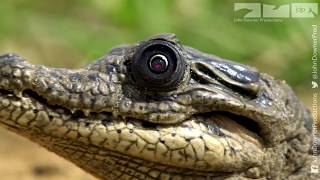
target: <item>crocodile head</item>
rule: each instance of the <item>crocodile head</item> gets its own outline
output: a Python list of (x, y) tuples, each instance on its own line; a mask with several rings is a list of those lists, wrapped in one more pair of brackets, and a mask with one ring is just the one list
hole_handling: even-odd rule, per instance
[(61, 156), (101, 179), (125, 179), (129, 178), (146, 179), (219, 178), (224, 179), (241, 178), (282, 178), (287, 177), (303, 167), (308, 157), (310, 133), (307, 126), (312, 121), (307, 111), (284, 81), (279, 81), (264, 73), (260, 73), (254, 68), (206, 54), (187, 46), (181, 45), (174, 34), (162, 34), (132, 45), (128, 45), (114, 48), (107, 55), (83, 68), (73, 70), (58, 68), (50, 68), (39, 65), (32, 65), (16, 54), (5, 54), (0, 57), (0, 124), (8, 129), (28, 138)]

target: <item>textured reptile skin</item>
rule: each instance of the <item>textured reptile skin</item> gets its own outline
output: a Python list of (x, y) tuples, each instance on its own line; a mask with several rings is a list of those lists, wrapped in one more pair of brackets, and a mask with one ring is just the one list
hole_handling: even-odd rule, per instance
[[(256, 69), (219, 58), (180, 44), (173, 34), (165, 34), (150, 38), (137, 44), (116, 47), (105, 56), (81, 69), (74, 70), (50, 68), (39, 65), (31, 65), (20, 56), (13, 54), (7, 54), (0, 57), (0, 125), (39, 144), (70, 161), (100, 179), (260, 179), (315, 179), (319, 178), (309, 173), (311, 157), (308, 153), (310, 149), (310, 125), (312, 120), (304, 105), (298, 100), (291, 89), (285, 82), (276, 80), (264, 73), (259, 73)], [(129, 68), (133, 58), (143, 43), (159, 40), (171, 43), (179, 52), (186, 62), (186, 68), (182, 78), (177, 86), (168, 91), (157, 91), (137, 86), (131, 74), (135, 69)], [(237, 69), (236, 76), (231, 76)]]

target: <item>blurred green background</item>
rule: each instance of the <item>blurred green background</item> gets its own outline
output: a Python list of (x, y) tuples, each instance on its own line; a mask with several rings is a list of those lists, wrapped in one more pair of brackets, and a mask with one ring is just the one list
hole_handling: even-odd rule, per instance
[[(90, 1), (84, 0), (57, 0), (53, 1), (37, 0), (1, 0), (0, 9), (0, 53), (11, 51), (16, 52), (25, 57), (31, 62), (56, 67), (76, 68), (97, 58), (102, 56), (112, 47), (116, 45), (136, 42), (151, 35), (163, 32), (175, 32), (183, 43), (189, 45), (206, 52), (243, 63), (249, 64), (280, 79), (285, 79), (300, 95), (309, 89), (311, 77), (311, 35), (312, 31), (311, 24), (319, 22), (319, 18), (295, 18), (285, 19), (281, 22), (272, 22), (268, 23), (258, 22), (249, 23), (243, 22), (234, 22), (233, 1), (201, 0), (157, 0), (153, 1), (145, 0), (94, 0)], [(295, 1), (267, 1), (267, 4), (280, 5)], [(261, 2), (248, 0), (236, 2)], [(304, 1), (308, 3), (317, 1)]]

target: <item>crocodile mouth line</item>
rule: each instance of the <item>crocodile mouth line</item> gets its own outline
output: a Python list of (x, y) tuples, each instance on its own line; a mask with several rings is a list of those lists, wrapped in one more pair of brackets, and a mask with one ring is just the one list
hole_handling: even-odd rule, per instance
[[(213, 114), (217, 114), (228, 117), (238, 124), (256, 135), (261, 138), (260, 133), (260, 127), (256, 121), (248, 117), (235, 114), (231, 112), (225, 111), (214, 111), (210, 112), (202, 113), (197, 113), (191, 116), (197, 116), (208, 117), (212, 115)], [(92, 115), (94, 116), (98, 114), (103, 114), (107, 115), (112, 116), (112, 112), (90, 112), (89, 115), (85, 115), (81, 110), (77, 110), (73, 112), (64, 106), (58, 105), (49, 104), (45, 98), (41, 96), (36, 92), (32, 90), (28, 89), (24, 90), (23, 89), (22, 96), (24, 97), (31, 98), (39, 102), (47, 107), (50, 107), (51, 110), (59, 109), (63, 110), (65, 114), (70, 115), (72, 115), (72, 118), (85, 118), (88, 116)], [(170, 124), (162, 124), (150, 122), (142, 119), (141, 118), (142, 123), (141, 123), (144, 128), (154, 128), (158, 126), (170, 126)], [(10, 90), (0, 89), (0, 96), (10, 96), (15, 98), (19, 98), (20, 97), (16, 96), (14, 92)], [(136, 120), (140, 120), (140, 119), (136, 119)], [(188, 120), (187, 118), (186, 121)]]
[[(165, 170), (168, 170), (172, 175), (176, 174), (176, 175), (180, 174), (188, 176), (193, 175), (204, 178), (207, 177), (213, 177), (218, 178), (231, 176), (233, 172), (218, 172), (198, 171), (193, 171), (195, 170), (191, 169), (188, 171), (184, 171), (186, 168), (177, 167), (172, 165), (168, 165), (160, 163), (158, 163), (152, 162), (154, 163), (162, 166), (166, 166)], [(71, 111), (64, 107), (57, 105), (52, 105), (48, 103), (47, 103), (46, 99), (40, 96), (35, 92), (31, 90), (24, 90), (22, 94), (24, 98), (27, 98), (32, 99), (39, 102), (47, 107), (53, 109), (51, 110), (58, 109), (62, 109), (65, 111), (64, 113), (80, 118), (81, 116), (85, 117), (83, 116), (85, 115), (80, 112), (72, 113)], [(135, 163), (142, 165), (142, 162), (148, 162), (148, 160), (133, 156), (129, 156), (126, 154), (112, 150), (106, 150), (111, 153), (110, 155), (111, 157), (120, 158), (126, 159), (129, 163), (129, 161), (133, 161)], [(0, 90), (0, 97), (8, 97), (8, 98), (17, 100), (21, 97), (16, 96), (14, 92), (9, 90), (1, 89)], [(144, 121), (141, 122), (141, 126), (145, 129), (149, 129), (153, 128), (157, 126), (168, 126), (168, 124), (155, 124), (150, 122)], [(6, 121), (1, 121), (1, 125), (2, 124), (6, 127), (14, 131), (16, 131), (16, 127), (10, 123), (6, 123)], [(93, 115), (96, 114), (92, 112), (89, 114)], [(97, 147), (95, 145), (91, 144), (91, 146)], [(0, 109), (0, 113), (2, 110), (4, 109)], [(157, 170), (161, 171), (161, 169)], [(155, 168), (157, 167), (152, 167)]]
[[(53, 105), (48, 103), (46, 99), (39, 95), (35, 92), (31, 90), (24, 90), (22, 93), (22, 97), (18, 96), (12, 91), (8, 90), (0, 89), (0, 96), (5, 98), (10, 99), (17, 101), (21, 98), (27, 98), (34, 102), (38, 102), (44, 106), (47, 109), (58, 112), (58, 110), (65, 115), (69, 115), (71, 119), (79, 121), (80, 119), (92, 119), (86, 122), (85, 120), (83, 121), (89, 124), (93, 122), (94, 117), (96, 117), (100, 114), (102, 114), (112, 118), (112, 113), (108, 112), (103, 112), (99, 113), (91, 112), (88, 117), (82, 111), (71, 112), (69, 109), (59, 105)], [(248, 134), (255, 139), (253, 142), (250, 138), (245, 140), (255, 143), (254, 141), (262, 142), (261, 138), (257, 132), (258, 126), (254, 121), (246, 117), (233, 114), (229, 112), (217, 112), (213, 111), (208, 113), (201, 113), (193, 115), (191, 118), (196, 116), (201, 117), (204, 119), (208, 118), (213, 115), (218, 115), (226, 117), (230, 119), (235, 123), (244, 128), (249, 132), (245, 133)], [(120, 121), (126, 122), (127, 121), (133, 121), (134, 126), (139, 129), (144, 130), (153, 130), (157, 128), (164, 128), (172, 126), (184, 126), (184, 122), (191, 120), (187, 118), (185, 121), (174, 124), (158, 124), (149, 122), (144, 120), (134, 119), (124, 119), (120, 117)], [(145, 161), (146, 162), (150, 162), (175, 169), (178, 172), (184, 172), (188, 169), (192, 170), (192, 168), (176, 166), (168, 164), (163, 164), (162, 162), (152, 161), (148, 159), (140, 158), (137, 156), (128, 154), (110, 149), (104, 149), (117, 154), (122, 157), (126, 157), (132, 160), (136, 159)], [(197, 171), (190, 172), (186, 171), (187, 175), (193, 174), (198, 176), (224, 177), (237, 172), (231, 172), (223, 170), (211, 172), (210, 170), (205, 170), (197, 169)], [(207, 125), (207, 129), (212, 132), (205, 132), (217, 136), (223, 137), (226, 135), (218, 129), (218, 130), (208, 122), (207, 123), (205, 120), (200, 123)], [(10, 123), (0, 122), (6, 126), (11, 129), (15, 129), (10, 124)], [(108, 126), (108, 124), (103, 122), (99, 122), (105, 126)], [(238, 133), (239, 131), (235, 130), (235, 131), (231, 133)], [(93, 147), (99, 147), (95, 145), (91, 144)], [(219, 127), (220, 124), (215, 124)], [(114, 121), (118, 120), (114, 118)], [(223, 127), (224, 125), (229, 123), (224, 123)], [(174, 171), (171, 173), (175, 173)]]

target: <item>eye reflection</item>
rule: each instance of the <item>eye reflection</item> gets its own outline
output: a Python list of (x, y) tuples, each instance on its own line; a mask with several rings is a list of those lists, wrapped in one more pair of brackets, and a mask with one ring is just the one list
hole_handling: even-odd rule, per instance
[(161, 54), (157, 54), (153, 56), (152, 56), (149, 61), (149, 67), (152, 72), (157, 73), (161, 73), (165, 72), (168, 68), (168, 66), (169, 66), (167, 57)]

